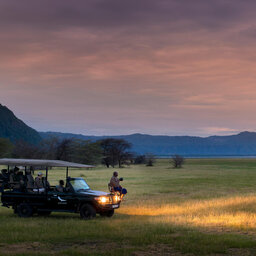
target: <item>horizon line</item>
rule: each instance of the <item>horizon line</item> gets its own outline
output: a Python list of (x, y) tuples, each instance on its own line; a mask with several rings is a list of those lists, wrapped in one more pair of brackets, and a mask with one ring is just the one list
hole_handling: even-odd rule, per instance
[(140, 132), (128, 134), (112, 135), (87, 135), (80, 133), (65, 132), (51, 131), (37, 131), (40, 133), (52, 133), (69, 134), (82, 136), (93, 137), (119, 137), (137, 135), (155, 136), (170, 137), (196, 137), (201, 138), (218, 137), (222, 137), (239, 135), (245, 133), (256, 133), (256, 131), (250, 131), (244, 130), (246, 131), (241, 131), (233, 134), (221, 135), (211, 135), (205, 136), (187, 135), (168, 135), (160, 134), (156, 134), (138, 133)]

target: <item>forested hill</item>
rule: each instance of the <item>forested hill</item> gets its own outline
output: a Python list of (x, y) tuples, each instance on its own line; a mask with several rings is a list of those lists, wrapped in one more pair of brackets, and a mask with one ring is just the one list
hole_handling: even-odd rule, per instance
[(10, 141), (15, 142), (22, 140), (26, 142), (31, 144), (35, 144), (39, 143), (42, 139), (38, 132), (28, 126), (22, 121), (15, 116), (13, 112), (6, 107), (0, 104), (0, 137), (10, 139)]
[[(133, 144), (132, 152), (133, 151), (139, 154), (152, 153), (160, 156), (178, 154), (189, 156), (209, 156), (242, 155), (256, 155), (256, 132), (243, 132), (236, 135), (226, 136), (212, 136), (207, 138), (187, 136), (156, 136), (152, 135), (136, 134), (120, 136), (111, 136), (113, 138), (123, 138)], [(55, 136), (63, 138), (76, 138), (95, 141), (105, 138), (110, 137), (110, 136), (86, 136), (79, 134), (48, 132), (39, 134), (44, 138), (51, 136)]]

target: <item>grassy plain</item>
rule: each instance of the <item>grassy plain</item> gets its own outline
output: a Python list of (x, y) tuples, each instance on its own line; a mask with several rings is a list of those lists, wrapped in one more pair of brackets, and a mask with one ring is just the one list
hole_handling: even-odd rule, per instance
[[(17, 218), (10, 209), (0, 208), (0, 255), (138, 255), (206, 255), (213, 256), (232, 255), (236, 256), (256, 255), (256, 160), (252, 159), (192, 159), (187, 161), (182, 169), (173, 169), (167, 160), (158, 160), (154, 167), (138, 166), (130, 166), (119, 170), (120, 177), (124, 177), (123, 186), (127, 188), (128, 194), (121, 207), (111, 219), (98, 217), (94, 220), (86, 221), (81, 220), (78, 214), (54, 213), (48, 217), (35, 217), (28, 219)], [(72, 176), (84, 176), (92, 189), (107, 191), (107, 184), (114, 170), (101, 167), (88, 171), (72, 170)], [(64, 177), (65, 171), (57, 169), (50, 171), (50, 178), (51, 184), (56, 184), (59, 178)]]

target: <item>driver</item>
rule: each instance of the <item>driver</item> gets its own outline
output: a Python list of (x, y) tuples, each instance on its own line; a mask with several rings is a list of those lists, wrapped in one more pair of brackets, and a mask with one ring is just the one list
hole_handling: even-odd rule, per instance
[(116, 171), (114, 171), (113, 174), (112, 178), (110, 179), (110, 183), (109, 183), (112, 188), (113, 186), (114, 191), (117, 192), (117, 191), (120, 192), (121, 195), (123, 195), (127, 194), (127, 190), (120, 185), (120, 181), (123, 181), (123, 178), (120, 178), (119, 180), (118, 176), (118, 172)]
[(62, 180), (60, 180), (59, 183), (60, 184), (56, 186), (56, 190), (59, 192), (64, 192), (64, 181)]

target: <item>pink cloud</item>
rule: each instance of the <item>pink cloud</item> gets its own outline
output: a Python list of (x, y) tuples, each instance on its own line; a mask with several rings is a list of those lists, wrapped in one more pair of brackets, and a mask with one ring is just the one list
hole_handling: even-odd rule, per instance
[(255, 3), (244, 4), (239, 0), (226, 5), (221, 0), (209, 2), (198, 0), (192, 4), (187, 1), (143, 1), (143, 5), (136, 1), (121, 2), (110, 0), (106, 6), (105, 1), (79, 1), (76, 6), (67, 1), (40, 1), (39, 7), (31, 1), (24, 0), (31, 5), (21, 4), (18, 0), (0, 4), (0, 102), (9, 106), (23, 119), (38, 130), (54, 130), (97, 134), (125, 134), (133, 132), (176, 134), (232, 133), (236, 131), (247, 129), (253, 130), (256, 124), (252, 117), (256, 106), (256, 95), (255, 84), (256, 80), (254, 12), (256, 7)]

